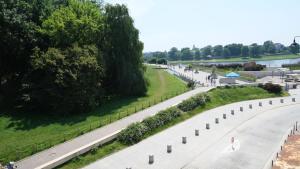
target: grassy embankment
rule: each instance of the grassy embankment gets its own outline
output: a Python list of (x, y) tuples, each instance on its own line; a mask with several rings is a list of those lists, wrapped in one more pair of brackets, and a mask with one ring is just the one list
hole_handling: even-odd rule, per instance
[(127, 116), (147, 107), (158, 103), (164, 100), (184, 92), (187, 91), (186, 84), (182, 81), (171, 75), (165, 71), (148, 67), (145, 75), (149, 83), (147, 95), (142, 97), (116, 98), (95, 110), (85, 114), (53, 116), (49, 115), (26, 113), (18, 114), (4, 111), (0, 111), (0, 163), (6, 163), (9, 161), (15, 161), (57, 144), (73, 138), (79, 135), (117, 120), (123, 117)]
[[(259, 99), (275, 97), (288, 95), (285, 93), (278, 95), (270, 93), (263, 89), (256, 87), (237, 87), (233, 88), (220, 88), (214, 89), (208, 92), (211, 99), (211, 101), (207, 103), (204, 107), (199, 107), (191, 111), (186, 113), (172, 121), (166, 125), (158, 128), (146, 136), (144, 137), (146, 138), (157, 133), (162, 131), (174, 125), (184, 121), (190, 118), (207, 110), (211, 109), (227, 104), (246, 100)], [(75, 169), (80, 168), (93, 162), (104, 157), (128, 147), (127, 145), (122, 144), (118, 141), (114, 141), (107, 144), (84, 155), (78, 157), (57, 168), (64, 169)]]
[(300, 56), (299, 54), (295, 55), (293, 54), (289, 54), (291, 55), (266, 55), (256, 58), (251, 58), (235, 57), (224, 59), (226, 58), (218, 59), (200, 60), (182, 61), (171, 61), (168, 63), (182, 63), (186, 64), (193, 63), (201, 63), (214, 62), (218, 63), (219, 62), (236, 62), (259, 61), (276, 60), (289, 59), (293, 59), (300, 58)]

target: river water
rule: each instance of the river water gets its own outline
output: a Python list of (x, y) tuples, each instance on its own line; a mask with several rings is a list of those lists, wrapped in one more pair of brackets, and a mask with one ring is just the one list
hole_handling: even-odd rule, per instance
[[(299, 62), (300, 62), (300, 58), (296, 58), (298, 59), (288, 59), (276, 60), (260, 61), (256, 61), (257, 64), (267, 65), (265, 66), (269, 67), (280, 67), (284, 64), (295, 64)], [(226, 64), (239, 63), (243, 64), (241, 63), (245, 63), (248, 61), (243, 61), (245, 62), (209, 62), (206, 64)]]

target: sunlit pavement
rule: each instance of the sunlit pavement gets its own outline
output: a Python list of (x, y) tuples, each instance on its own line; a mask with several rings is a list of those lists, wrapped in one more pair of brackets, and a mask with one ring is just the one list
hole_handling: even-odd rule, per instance
[[(294, 125), (296, 121), (300, 121), (300, 116), (299, 89), (291, 92), (292, 96), (284, 97), (284, 103), (280, 103), (280, 98), (276, 98), (241, 102), (224, 106), (207, 111), (151, 137), (135, 145), (114, 154), (85, 167), (85, 169), (124, 169), (128, 168), (135, 169), (178, 169), (182, 168), (191, 169), (263, 169), (273, 153), (280, 147), (280, 143), (287, 130)], [(154, 155), (154, 163), (149, 165), (149, 155)], [(172, 153), (167, 153), (167, 145), (172, 145)], [(187, 143), (182, 145), (182, 137), (187, 137)], [(200, 130), (199, 136), (195, 136), (195, 128)], [(210, 130), (206, 129), (206, 123), (210, 123)], [(215, 118), (219, 118), (219, 124), (215, 124)], [(292, 102), (292, 97), (296, 97), (296, 102)], [(223, 119), (223, 114), (226, 114), (226, 119)], [(249, 104), (253, 105), (252, 109), (249, 108)], [(240, 111), (240, 107), (244, 108), (243, 112)], [(259, 102), (262, 102), (262, 107), (259, 106)], [(231, 110), (234, 110), (234, 115), (231, 114)], [(269, 104), (269, 100), (272, 100), (272, 104)], [(234, 137), (234, 142), (231, 141)]]

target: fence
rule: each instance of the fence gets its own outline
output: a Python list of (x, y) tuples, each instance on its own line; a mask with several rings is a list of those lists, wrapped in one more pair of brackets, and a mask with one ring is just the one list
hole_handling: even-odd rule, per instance
[(20, 147), (17, 146), (4, 148), (4, 151), (0, 153), (0, 164), (5, 164), (11, 161), (17, 161), (25, 157), (29, 156), (58, 144), (74, 138), (78, 136), (82, 135), (93, 130), (104, 126), (113, 122), (121, 119), (137, 112), (143, 110), (161, 102), (171, 98), (188, 91), (188, 89), (182, 89), (182, 90), (170, 93), (166, 95), (161, 97), (157, 97), (151, 100), (143, 102), (140, 104), (129, 108), (125, 111), (121, 111), (112, 113), (104, 113), (99, 121), (96, 121), (85, 126), (80, 127), (68, 132), (63, 133), (54, 137), (49, 138), (48, 140), (43, 142), (30, 144)]

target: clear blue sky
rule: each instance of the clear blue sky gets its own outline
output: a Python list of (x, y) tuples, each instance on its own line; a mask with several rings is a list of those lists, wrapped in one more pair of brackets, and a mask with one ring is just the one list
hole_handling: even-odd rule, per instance
[(128, 6), (131, 15), (135, 21), (135, 26), (140, 30), (140, 38), (144, 43), (144, 52), (153, 51), (161, 51), (168, 50), (174, 46), (179, 48), (196, 46), (201, 47), (208, 45), (215, 45), (219, 44), (224, 45), (230, 43), (242, 43), (247, 45), (255, 42), (261, 44), (266, 40), (271, 40), (274, 42), (280, 42), (286, 45), (291, 44), (294, 35), (300, 35), (300, 0), (107, 0), (104, 2), (115, 3), (122, 3)]

